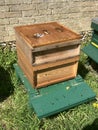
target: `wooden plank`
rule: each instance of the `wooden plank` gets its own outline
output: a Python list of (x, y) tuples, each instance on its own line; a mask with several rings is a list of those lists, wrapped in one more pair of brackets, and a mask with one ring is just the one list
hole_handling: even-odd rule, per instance
[(16, 34), (16, 47), (20, 48), (24, 53), (30, 63), (32, 64), (32, 59), (33, 61), (32, 54), (32, 47), (27, 45), (27, 44), (23, 38), (17, 33)]
[(60, 47), (58, 49), (58, 47), (54, 49), (49, 50), (41, 51), (34, 53), (34, 57), (33, 55), (34, 59), (33, 64), (37, 64), (35, 65), (40, 64), (44, 64), (45, 63), (54, 62), (60, 60), (66, 59), (72, 57), (74, 57), (80, 54), (80, 45), (72, 45), (74, 46)]
[(24, 63), (24, 64), (28, 64), (30, 66), (28, 67), (32, 69), (30, 70), (37, 71), (43, 69), (44, 69), (57, 66), (64, 64), (71, 63), (79, 60), (79, 55), (75, 56), (76, 57), (71, 57), (61, 60), (55, 62), (55, 61), (43, 64), (39, 65), (34, 65), (32, 66), (28, 61), (27, 57), (25, 55), (17, 45), (18, 58), (20, 56), (22, 59)]
[(36, 72), (37, 82), (37, 88), (41, 87), (42, 86), (46, 86), (47, 85), (56, 83), (66, 80), (73, 78), (76, 76), (76, 72), (74, 71), (74, 67), (77, 67), (77, 62), (73, 63), (72, 63), (64, 65), (58, 66), (44, 70), (38, 71)]
[(31, 76), (27, 70), (26, 64), (25, 66), (22, 61), (20, 60), (22, 59), (18, 59), (18, 64), (24, 73), (26, 77), (29, 81), (34, 89), (35, 87), (35, 85), (34, 80), (32, 74)]
[(34, 48), (32, 48), (32, 51), (35, 52), (47, 50), (56, 48), (59, 47), (57, 48), (62, 47), (63, 47), (75, 45), (80, 45), (81, 44), (81, 40), (79, 39), (74, 39), (76, 40), (66, 41), (66, 43), (64, 42), (59, 42), (52, 44), (41, 46)]

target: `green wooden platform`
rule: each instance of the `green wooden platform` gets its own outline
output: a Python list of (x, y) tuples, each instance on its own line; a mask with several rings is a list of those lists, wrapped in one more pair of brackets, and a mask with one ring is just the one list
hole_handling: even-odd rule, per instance
[(91, 41), (92, 42), (88, 42), (90, 43), (81, 50), (86, 54), (87, 54), (87, 56), (95, 62), (98, 63), (98, 18), (96, 17), (94, 18), (93, 18), (91, 23), (91, 27), (93, 30)]
[(16, 64), (14, 64), (14, 67), (17, 75), (20, 79), (24, 85), (24, 86), (27, 90), (29, 95), (29, 99), (30, 105), (34, 110), (38, 117), (38, 118), (42, 118), (47, 117), (49, 116), (60, 112), (71, 108), (81, 104), (92, 100), (95, 99), (95, 94), (92, 90), (83, 80), (79, 74), (76, 78), (75, 78), (71, 80), (66, 81), (56, 84), (48, 86), (48, 87), (37, 89), (32, 88), (31, 85), (24, 74), (23, 73), (19, 66)]
[(89, 55), (87, 56), (89, 57), (94, 61), (97, 63), (98, 63), (98, 48), (97, 48), (91, 44), (89, 44), (82, 49), (82, 50), (85, 54)]

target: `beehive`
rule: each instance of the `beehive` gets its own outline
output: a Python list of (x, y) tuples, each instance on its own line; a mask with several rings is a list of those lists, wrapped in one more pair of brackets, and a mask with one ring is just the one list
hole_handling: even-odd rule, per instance
[(63, 26), (56, 22), (49, 22), (51, 23), (46, 23), (30, 25), (21, 26), (15, 27), (16, 37), (16, 45), (17, 49), (18, 63), (21, 68), (34, 88), (38, 88), (43, 87), (59, 82), (73, 78), (76, 76), (77, 72), (78, 63), (80, 51), (80, 40), (81, 36), (78, 34), (77, 34), (64, 26)]

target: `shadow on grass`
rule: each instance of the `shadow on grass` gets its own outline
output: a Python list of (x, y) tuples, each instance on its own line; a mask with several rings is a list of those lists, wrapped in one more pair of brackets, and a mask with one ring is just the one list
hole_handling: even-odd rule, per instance
[(94, 70), (98, 72), (98, 63), (97, 63), (91, 59), (89, 57), (89, 63)]
[(14, 89), (14, 87), (12, 83), (11, 84), (11, 80), (9, 72), (2, 67), (0, 67), (0, 102), (1, 102), (11, 95), (13, 93)]
[(98, 119), (97, 117), (91, 125), (88, 125), (83, 128), (83, 130), (98, 130)]
[(85, 78), (85, 77), (89, 71), (88, 71), (82, 63), (83, 62), (79, 62), (78, 69), (78, 74), (79, 74), (83, 77), (81, 78)]

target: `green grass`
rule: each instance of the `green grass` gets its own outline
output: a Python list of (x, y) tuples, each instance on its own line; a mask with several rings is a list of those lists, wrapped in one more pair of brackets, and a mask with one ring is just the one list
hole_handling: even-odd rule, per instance
[[(40, 120), (39, 120), (34, 112), (29, 108), (28, 103), (28, 95), (22, 84), (18, 84), (20, 83), (18, 82), (13, 68), (13, 63), (17, 62), (16, 61), (16, 53), (15, 51), (11, 51), (9, 46), (8, 46), (4, 48), (0, 47), (0, 130), (98, 130), (98, 108), (93, 107), (93, 102), (83, 104), (67, 111), (62, 112), (53, 116)], [(78, 72), (91, 87), (94, 90), (98, 98), (98, 74), (91, 66), (85, 65), (86, 60), (87, 56), (81, 52), (81, 56), (80, 59)], [(97, 129), (95, 128), (97, 125)], [(96, 102), (98, 101), (93, 101)]]

